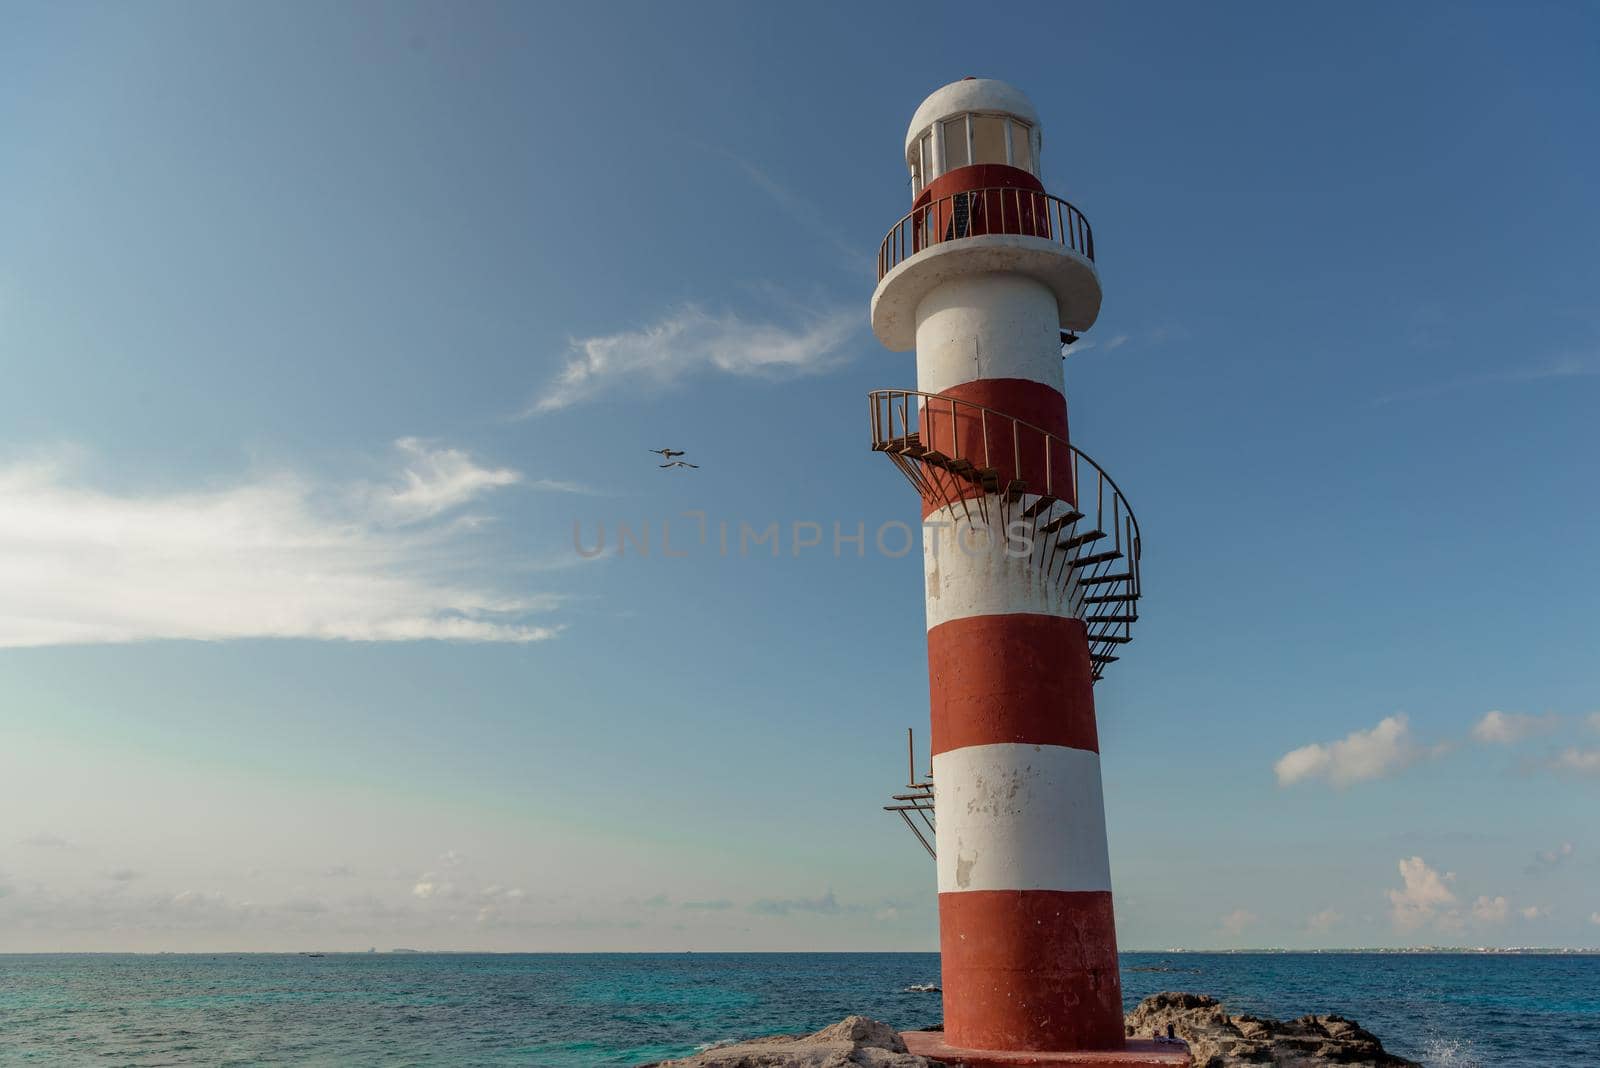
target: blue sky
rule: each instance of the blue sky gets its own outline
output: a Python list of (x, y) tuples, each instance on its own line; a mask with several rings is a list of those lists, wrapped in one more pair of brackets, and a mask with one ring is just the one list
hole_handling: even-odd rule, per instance
[[(1106, 307), (1066, 366), (1074, 439), (1127, 490), (1144, 527), (1146, 595), (1138, 639), (1097, 689), (1120, 936), (1124, 946), (1600, 945), (1600, 668), (1595, 646), (1599, 347), (1593, 6), (1045, 6), (983, 16), (1028, 32), (972, 32), (965, 6), (95, 5), (12, 4), (0, 57), (0, 950), (365, 948), (602, 949), (934, 948), (933, 866), (880, 804), (903, 776), (903, 730), (928, 716), (919, 562), (830, 541), (917, 515), (910, 488), (866, 446), (865, 391), (915, 385), (912, 359), (881, 350), (866, 327), (876, 242), (909, 206), (901, 136), (924, 94), (970, 72), (1019, 84), (1043, 116), (1045, 181), (1093, 222)], [(653, 525), (654, 554), (578, 558), (573, 523)], [(782, 528), (780, 556), (715, 552), (717, 522)], [(660, 472), (646, 448), (687, 447), (700, 470)], [(794, 523), (819, 523), (824, 546), (792, 552)], [(694, 544), (695, 510), (712, 524), (711, 546)], [(662, 558), (662, 521), (688, 556)]]

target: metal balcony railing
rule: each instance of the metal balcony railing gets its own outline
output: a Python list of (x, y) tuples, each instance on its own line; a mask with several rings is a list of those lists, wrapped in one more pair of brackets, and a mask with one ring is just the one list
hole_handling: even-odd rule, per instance
[(878, 259), (878, 280), (905, 259), (933, 245), (952, 240), (987, 235), (1030, 236), (1053, 240), (1093, 261), (1094, 247), (1092, 231), (1086, 217), (1070, 203), (1050, 194), (1016, 187), (990, 187), (950, 194), (913, 210), (892, 227), (881, 244)]
[(1033, 564), (1058, 584), (1072, 611), (1086, 623), (1094, 677), (1098, 681), (1106, 665), (1118, 659), (1117, 650), (1129, 641), (1141, 592), (1139, 528), (1130, 505), (1109, 475), (1095, 462), (1058, 435), (988, 407), (942, 395), (910, 390), (880, 390), (870, 393), (872, 450), (887, 454), (925, 500), (949, 507), (960, 506), (970, 523), (974, 506), (988, 524), (992, 502), (998, 502), (1002, 531), (1016, 518), (1029, 522)]

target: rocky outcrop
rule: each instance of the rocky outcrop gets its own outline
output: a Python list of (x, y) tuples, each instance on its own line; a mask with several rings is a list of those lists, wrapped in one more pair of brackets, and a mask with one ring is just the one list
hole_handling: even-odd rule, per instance
[(1269, 1020), (1242, 1014), (1228, 1014), (1219, 1000), (1206, 995), (1166, 992), (1147, 997), (1125, 1019), (1127, 1035), (1141, 1037), (1166, 1036), (1169, 1029), (1189, 1044), (1195, 1068), (1233, 1068), (1246, 1065), (1270, 1065), (1279, 1068), (1316, 1068), (1335, 1065), (1347, 1068), (1421, 1068), (1414, 1062), (1386, 1052), (1378, 1039), (1351, 1020), (1335, 1015), (1307, 1015), (1291, 1021)]
[(908, 1053), (898, 1033), (887, 1025), (863, 1016), (850, 1016), (840, 1022), (809, 1035), (772, 1037), (716, 1048), (687, 1058), (667, 1061), (646, 1068), (806, 1068), (850, 1068), (855, 1065), (870, 1068), (934, 1068), (939, 1064)]
[[(1125, 1019), (1127, 1036), (1142, 1038), (1166, 1037), (1169, 1033), (1189, 1043), (1194, 1068), (1240, 1068), (1245, 1065), (1291, 1068), (1423, 1068), (1417, 1063), (1386, 1052), (1378, 1039), (1351, 1020), (1335, 1015), (1309, 1015), (1285, 1022), (1241, 1014), (1229, 1014), (1218, 999), (1205, 995), (1167, 992), (1147, 997)], [(686, 1058), (662, 1062), (644, 1068), (940, 1068), (942, 1063), (909, 1053), (900, 1035), (887, 1025), (863, 1016), (853, 1016), (813, 1034), (765, 1038), (716, 1048)]]

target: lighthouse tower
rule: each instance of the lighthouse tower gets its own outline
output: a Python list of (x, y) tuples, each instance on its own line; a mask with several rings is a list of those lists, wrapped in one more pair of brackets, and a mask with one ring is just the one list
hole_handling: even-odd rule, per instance
[[(1187, 1064), (1181, 1049), (1125, 1043), (1093, 687), (1129, 639), (1139, 596), (1139, 528), (1112, 478), (1069, 442), (1062, 353), (1097, 317), (1102, 297), (1090, 224), (1074, 206), (1047, 192), (1041, 178), (1041, 123), (1026, 95), (1002, 81), (969, 78), (937, 89), (916, 111), (904, 142), (914, 202), (881, 245), (871, 324), (890, 351), (916, 350), (917, 390), (877, 390), (871, 397), (873, 448), (889, 456), (922, 496), (933, 781), (900, 798), (931, 812), (936, 848), (945, 1030), (933, 1055), (969, 1063)], [(1005, 1051), (1034, 1057), (1005, 1061)]]

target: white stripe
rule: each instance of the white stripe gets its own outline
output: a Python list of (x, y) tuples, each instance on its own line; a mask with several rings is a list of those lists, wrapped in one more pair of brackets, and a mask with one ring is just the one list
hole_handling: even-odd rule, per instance
[(933, 757), (939, 893), (996, 890), (1107, 891), (1111, 890), (1099, 756), (1095, 752), (1059, 746), (1004, 743), (960, 748)]
[(995, 273), (964, 277), (943, 283), (922, 299), (917, 310), (916, 346), (919, 390), (936, 393), (980, 379), (1019, 379), (1040, 382), (1064, 394), (1063, 368), (1060, 353), (1058, 304), (1055, 295), (1044, 284), (1019, 274)]
[(1050, 540), (1060, 541), (1069, 531), (1037, 536), (1034, 531), (1068, 506), (1058, 503), (1034, 520), (1020, 520), (1021, 513), (1038, 498), (1029, 494), (1008, 508), (1014, 524), (1009, 532), (1001, 522), (1001, 500), (992, 494), (988, 499), (988, 521), (981, 516), (977, 500), (943, 507), (928, 515), (923, 525), (927, 628), (952, 620), (984, 615), (1030, 613), (1069, 618), (1078, 614), (1082, 606), (1075, 575), (1065, 569), (1059, 549), (1053, 557), (1045, 554)]

